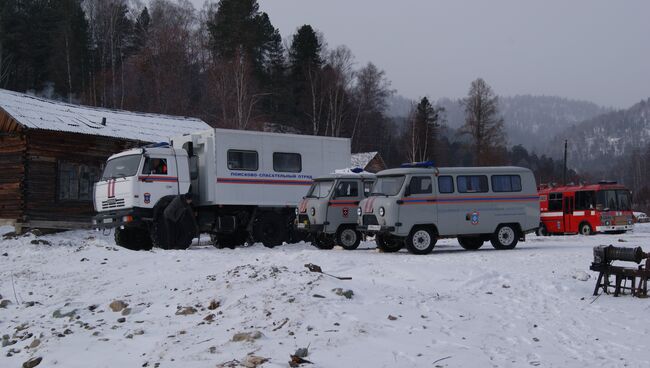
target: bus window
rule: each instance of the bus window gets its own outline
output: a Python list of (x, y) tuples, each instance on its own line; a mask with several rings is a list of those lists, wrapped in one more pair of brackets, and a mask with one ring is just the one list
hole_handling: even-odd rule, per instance
[(629, 191), (625, 190), (617, 190), (618, 206), (618, 210), (623, 211), (630, 211), (631, 209), (631, 196)]
[(575, 210), (587, 210), (594, 209), (596, 202), (596, 191), (577, 191), (575, 195)]
[(563, 194), (561, 193), (550, 193), (549, 197), (548, 206), (548, 211), (562, 211), (563, 205), (562, 207)]
[(603, 190), (597, 192), (597, 209), (602, 210), (611, 211), (618, 210), (618, 202), (615, 190)]

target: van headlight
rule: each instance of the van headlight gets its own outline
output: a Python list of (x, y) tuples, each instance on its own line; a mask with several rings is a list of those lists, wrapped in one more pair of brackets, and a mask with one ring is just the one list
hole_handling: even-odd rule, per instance
[(362, 215), (362, 211), (361, 207), (358, 207), (357, 210), (357, 215), (360, 216)]
[(315, 216), (316, 212), (315, 208), (312, 207), (311, 210), (311, 216)]
[(299, 210), (297, 207), (295, 210), (295, 214), (298, 215), (299, 214)]
[(385, 213), (385, 209), (384, 207), (380, 207), (379, 210), (379, 215), (382, 217), (384, 217)]

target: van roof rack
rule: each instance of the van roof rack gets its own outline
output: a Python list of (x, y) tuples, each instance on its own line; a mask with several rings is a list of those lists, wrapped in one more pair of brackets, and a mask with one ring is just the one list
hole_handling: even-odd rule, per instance
[(420, 162), (404, 163), (399, 167), (403, 168), (431, 168), (435, 167), (435, 165), (433, 161), (423, 161), (425, 162)]

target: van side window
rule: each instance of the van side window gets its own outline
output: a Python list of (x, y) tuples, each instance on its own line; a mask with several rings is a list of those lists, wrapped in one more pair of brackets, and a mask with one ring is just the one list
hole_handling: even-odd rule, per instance
[(459, 193), (484, 193), (489, 191), (488, 187), (488, 183), (487, 176), (481, 175), (474, 175), (470, 176), (457, 176), (457, 187)]
[(273, 167), (275, 172), (287, 172), (298, 173), (302, 171), (302, 164), (301, 155), (297, 153), (289, 153), (273, 152)]
[(368, 197), (372, 191), (372, 188), (374, 184), (374, 181), (365, 181), (363, 185), (364, 187), (364, 197)]
[(409, 190), (411, 195), (422, 194), (432, 194), (432, 179), (427, 176), (416, 176), (411, 178), (409, 186)]
[(358, 192), (358, 183), (355, 181), (341, 181), (336, 185), (335, 198), (350, 197), (358, 197), (359, 193)]
[(493, 192), (519, 192), (522, 190), (521, 183), (521, 179), (519, 175), (491, 175), (492, 189)]
[(562, 202), (563, 198), (563, 194), (561, 193), (550, 193), (549, 196), (548, 207), (548, 211), (562, 211), (563, 207)]
[(253, 171), (257, 171), (259, 166), (258, 159), (258, 155), (257, 151), (233, 150), (228, 150), (227, 154), (228, 168), (230, 170), (238, 170)]
[(438, 185), (439, 193), (453, 193), (454, 191), (454, 187), (453, 180), (452, 176), (439, 176), (438, 179)]

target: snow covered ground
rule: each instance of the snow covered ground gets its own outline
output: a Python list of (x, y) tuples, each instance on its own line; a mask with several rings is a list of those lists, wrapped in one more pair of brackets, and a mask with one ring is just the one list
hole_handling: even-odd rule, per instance
[[(18, 367), (30, 358), (42, 357), (41, 367), (200, 367), (235, 366), (235, 360), (255, 367), (248, 354), (270, 359), (261, 367), (288, 367), (289, 356), (299, 348), (308, 347), (310, 367), (650, 367), (650, 300), (624, 296), (617, 298), (608, 295), (592, 298), (595, 275), (588, 270), (594, 245), (609, 244), (650, 247), (650, 224), (639, 224), (634, 232), (623, 235), (573, 236), (541, 238), (532, 236), (513, 251), (495, 251), (488, 243), (478, 252), (463, 251), (454, 240), (442, 240), (430, 256), (377, 253), (373, 242), (364, 243), (358, 251), (318, 250), (305, 243), (267, 249), (259, 245), (230, 251), (197, 244), (187, 251), (132, 252), (115, 246), (112, 237), (84, 231), (0, 240), (0, 295), (11, 304), (0, 310), (0, 334), (6, 335), (0, 353), (0, 367)], [(347, 282), (306, 270), (305, 263), (319, 264), (326, 273), (353, 278)], [(351, 300), (332, 291), (337, 288), (354, 291)], [(235, 333), (250, 333), (249, 341), (232, 341)], [(116, 300), (128, 304), (126, 312), (114, 302), (115, 312), (108, 306)]]

